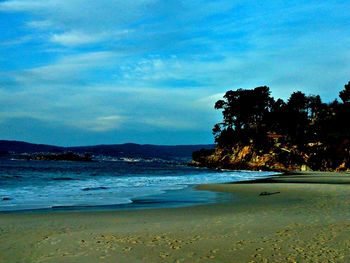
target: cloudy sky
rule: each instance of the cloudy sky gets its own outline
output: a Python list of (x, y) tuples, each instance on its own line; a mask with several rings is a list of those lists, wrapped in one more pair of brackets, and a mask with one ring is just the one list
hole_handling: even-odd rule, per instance
[(287, 98), (292, 91), (301, 90), (308, 94), (320, 94), (323, 100), (328, 101), (337, 97), (338, 93), (350, 79), (350, 1), (283, 0), (246, 1), (218, 0), (214, 1), (196, 0), (95, 0), (0, 0), (0, 139), (11, 139), (62, 145), (80, 145), (130, 142), (164, 144), (187, 144), (212, 143), (211, 127), (220, 119), (219, 113), (214, 111), (213, 104), (227, 89), (250, 88), (262, 85), (270, 86), (274, 97)]

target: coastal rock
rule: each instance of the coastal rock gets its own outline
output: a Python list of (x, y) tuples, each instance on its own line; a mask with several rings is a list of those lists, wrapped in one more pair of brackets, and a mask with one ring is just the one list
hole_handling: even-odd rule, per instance
[(347, 166), (346, 162), (344, 162), (336, 168), (336, 171), (339, 172), (343, 172), (350, 171), (349, 167)]
[(264, 150), (258, 149), (253, 144), (249, 145), (237, 145), (231, 148), (225, 149), (217, 147), (214, 151), (207, 152), (203, 150), (199, 153), (193, 155), (193, 160), (190, 165), (197, 166), (223, 169), (234, 169), (239, 170), (243, 169), (252, 170), (281, 171), (292, 171), (296, 170), (301, 171), (310, 171), (314, 170), (327, 171), (337, 171), (339, 172), (350, 171), (350, 158), (349, 154), (343, 154), (345, 161), (337, 161), (333, 156), (334, 149), (330, 149), (318, 143), (307, 143), (302, 151), (298, 146), (276, 143), (271, 148)]
[(302, 166), (301, 164), (300, 171), (311, 171), (312, 169), (306, 165), (304, 163)]

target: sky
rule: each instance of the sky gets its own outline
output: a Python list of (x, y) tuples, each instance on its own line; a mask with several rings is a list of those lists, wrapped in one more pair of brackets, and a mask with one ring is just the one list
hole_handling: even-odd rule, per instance
[(228, 90), (269, 85), (273, 97), (287, 99), (291, 92), (299, 90), (309, 94), (320, 94), (323, 101), (330, 101), (336, 98), (350, 78), (350, 1), (281, 0), (247, 1), (218, 0), (214, 1), (196, 0), (95, 0), (0, 0), (0, 139), (17, 140), (66, 146), (123, 143), (128, 142), (158, 144), (202, 144), (213, 143), (212, 126), (220, 120), (220, 112), (214, 111), (213, 104)]

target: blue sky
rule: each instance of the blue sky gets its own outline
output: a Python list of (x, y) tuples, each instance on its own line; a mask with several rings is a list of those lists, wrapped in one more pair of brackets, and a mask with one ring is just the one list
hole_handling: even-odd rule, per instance
[(81, 0), (0, 0), (0, 138), (63, 145), (80, 145), (130, 142), (164, 144), (187, 144), (212, 143), (211, 127), (220, 120), (220, 114), (213, 109), (213, 105), (228, 89), (251, 88), (262, 85), (270, 85), (273, 97), (287, 98), (292, 91), (300, 90), (308, 94), (320, 94), (323, 100), (329, 101), (337, 97), (339, 92), (350, 79), (350, 1), (291, 1), (267, 0), (263, 1), (141, 0), (101, 0), (97, 1)]

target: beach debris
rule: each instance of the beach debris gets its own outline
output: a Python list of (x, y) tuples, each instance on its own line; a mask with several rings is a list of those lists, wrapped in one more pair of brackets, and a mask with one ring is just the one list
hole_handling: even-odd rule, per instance
[(279, 191), (277, 192), (268, 192), (264, 191), (266, 192), (262, 192), (258, 195), (261, 196), (267, 196), (277, 194), (281, 193)]

